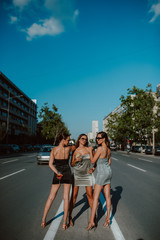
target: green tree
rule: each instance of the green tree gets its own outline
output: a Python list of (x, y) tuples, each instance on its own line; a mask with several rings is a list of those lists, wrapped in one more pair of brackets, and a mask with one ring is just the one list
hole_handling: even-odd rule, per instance
[[(122, 95), (120, 99), (121, 101), (121, 105), (123, 109), (122, 113), (119, 116), (117, 113), (112, 115), (108, 121), (107, 127), (109, 135), (117, 142), (123, 143), (126, 142), (126, 138), (129, 137), (133, 141), (142, 143), (146, 142), (148, 135), (151, 135), (152, 131), (155, 127), (159, 129), (160, 123), (158, 116), (159, 112), (159, 107), (158, 102), (156, 102), (154, 97), (152, 93), (152, 89), (150, 84), (148, 84), (145, 90), (136, 88), (134, 85), (132, 89), (127, 89), (127, 96), (125, 97)], [(156, 106), (157, 110), (155, 113), (153, 110)]]
[(62, 120), (62, 118), (60, 114), (58, 113), (58, 109), (53, 103), (51, 111), (49, 107), (47, 102), (46, 104), (45, 102), (44, 106), (41, 107), (39, 114), (39, 118), (42, 119), (41, 124), (41, 131), (42, 135), (46, 138), (47, 141), (49, 139), (53, 141), (53, 145), (55, 145), (57, 142), (61, 134), (65, 132), (65, 133), (69, 133), (69, 131), (65, 125), (65, 124)]

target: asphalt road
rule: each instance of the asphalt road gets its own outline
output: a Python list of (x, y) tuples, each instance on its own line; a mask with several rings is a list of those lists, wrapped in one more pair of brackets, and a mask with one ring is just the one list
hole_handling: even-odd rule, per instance
[[(113, 175), (111, 187), (112, 205), (112, 220), (116, 220), (118, 226), (125, 240), (160, 240), (160, 230), (159, 226), (160, 218), (160, 158), (143, 154), (132, 154), (128, 155), (124, 152), (112, 152), (112, 165)], [(0, 227), (0, 238), (3, 240), (26, 240), (30, 239), (37, 240), (44, 239), (52, 223), (48, 224), (45, 229), (41, 229), (40, 224), (44, 206), (50, 190), (53, 174), (47, 165), (37, 165), (36, 160), (36, 153), (24, 153), (0, 158), (0, 188), (1, 192), (0, 203), (1, 208), (0, 215), (1, 222)], [(113, 228), (107, 230), (102, 227), (105, 217), (100, 203), (98, 210), (98, 226), (95, 232), (88, 233), (85, 229), (89, 220), (90, 212), (87, 202), (85, 192), (85, 188), (81, 188), (73, 214), (75, 222), (75, 226), (66, 231), (62, 231), (62, 224), (61, 222), (55, 235), (55, 240), (66, 239), (97, 239), (120, 240), (120, 238), (116, 238), (114, 232), (119, 230)], [(56, 216), (62, 201), (62, 194), (63, 188), (61, 188), (48, 215), (47, 219), (50, 220)], [(53, 222), (60, 216), (64, 213), (62, 211)]]

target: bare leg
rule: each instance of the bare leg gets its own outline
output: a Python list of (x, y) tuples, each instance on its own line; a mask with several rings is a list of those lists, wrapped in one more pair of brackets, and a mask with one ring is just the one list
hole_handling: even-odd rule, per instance
[(79, 186), (75, 186), (74, 185), (73, 190), (72, 196), (70, 202), (69, 216), (69, 220), (70, 226), (73, 226), (72, 216), (72, 212), (75, 205), (78, 194), (79, 188)]
[(108, 184), (104, 186), (104, 193), (106, 201), (107, 210), (107, 214), (106, 219), (104, 225), (105, 226), (109, 225), (110, 223), (110, 218), (111, 204), (110, 188), (110, 184)]
[(67, 224), (66, 226), (67, 223), (67, 219), (69, 207), (69, 196), (71, 184), (63, 184), (63, 193), (64, 207), (64, 221), (63, 228), (64, 230), (67, 228)]
[(92, 186), (86, 186), (86, 191), (87, 197), (90, 207), (91, 208), (92, 208), (93, 200), (92, 190)]
[(89, 223), (87, 230), (89, 230), (94, 226), (95, 226), (94, 220), (95, 218), (96, 210), (98, 206), (98, 200), (100, 195), (101, 189), (102, 191), (103, 186), (95, 184), (94, 189), (93, 199), (93, 203), (92, 208), (91, 215)]
[(55, 199), (57, 192), (60, 187), (60, 184), (52, 184), (50, 193), (45, 206), (43, 215), (42, 220), (43, 218), (41, 226), (44, 227), (45, 225), (45, 223), (46, 217), (51, 206), (54, 199)]

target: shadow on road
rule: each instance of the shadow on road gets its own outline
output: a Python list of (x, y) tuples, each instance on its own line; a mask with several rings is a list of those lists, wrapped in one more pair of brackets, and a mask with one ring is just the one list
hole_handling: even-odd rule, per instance
[(111, 189), (111, 197), (112, 195), (111, 200), (112, 208), (111, 221), (114, 216), (117, 210), (118, 202), (119, 202), (121, 198), (121, 194), (123, 190), (124, 189), (120, 186), (115, 187), (115, 190)]
[[(111, 201), (112, 207), (111, 222), (117, 210), (117, 206), (119, 201), (121, 198), (121, 194), (123, 190), (124, 189), (120, 186), (116, 186), (118, 187), (115, 187), (115, 190), (111, 189)], [(73, 222), (74, 222), (90, 207), (88, 203), (88, 200), (86, 194), (87, 193), (83, 194), (83, 198), (76, 203), (74, 207), (75, 208), (81, 205), (81, 204), (83, 205), (79, 212), (73, 217)], [(102, 218), (106, 211), (106, 205), (104, 210), (103, 208), (100, 202), (99, 202), (97, 210), (97, 224), (101, 218)], [(65, 213), (63, 212), (62, 212), (47, 222), (46, 225), (49, 225), (52, 221), (61, 216)]]
[(88, 203), (88, 200), (86, 194), (87, 193), (83, 194), (83, 198), (79, 201), (76, 203), (74, 208), (75, 208), (80, 205), (83, 204), (84, 204), (80, 210), (77, 214), (75, 217), (74, 215), (73, 222), (77, 221), (75, 220), (78, 219), (83, 213), (84, 212), (90, 207)]

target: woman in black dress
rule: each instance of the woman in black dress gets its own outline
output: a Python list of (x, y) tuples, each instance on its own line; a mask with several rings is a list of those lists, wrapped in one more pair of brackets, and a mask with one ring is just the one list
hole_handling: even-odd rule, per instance
[(63, 184), (63, 190), (64, 210), (64, 216), (63, 229), (66, 230), (67, 228), (67, 218), (69, 206), (69, 197), (70, 189), (72, 181), (72, 176), (69, 164), (69, 158), (70, 152), (74, 150), (76, 148), (73, 146), (67, 146), (71, 137), (67, 134), (62, 134), (60, 144), (56, 147), (53, 148), (50, 155), (49, 166), (54, 173), (51, 189), (48, 199), (45, 206), (41, 224), (42, 228), (46, 226), (46, 220), (47, 214), (51, 206), (53, 201), (55, 198), (59, 188), (60, 188), (61, 184)]

